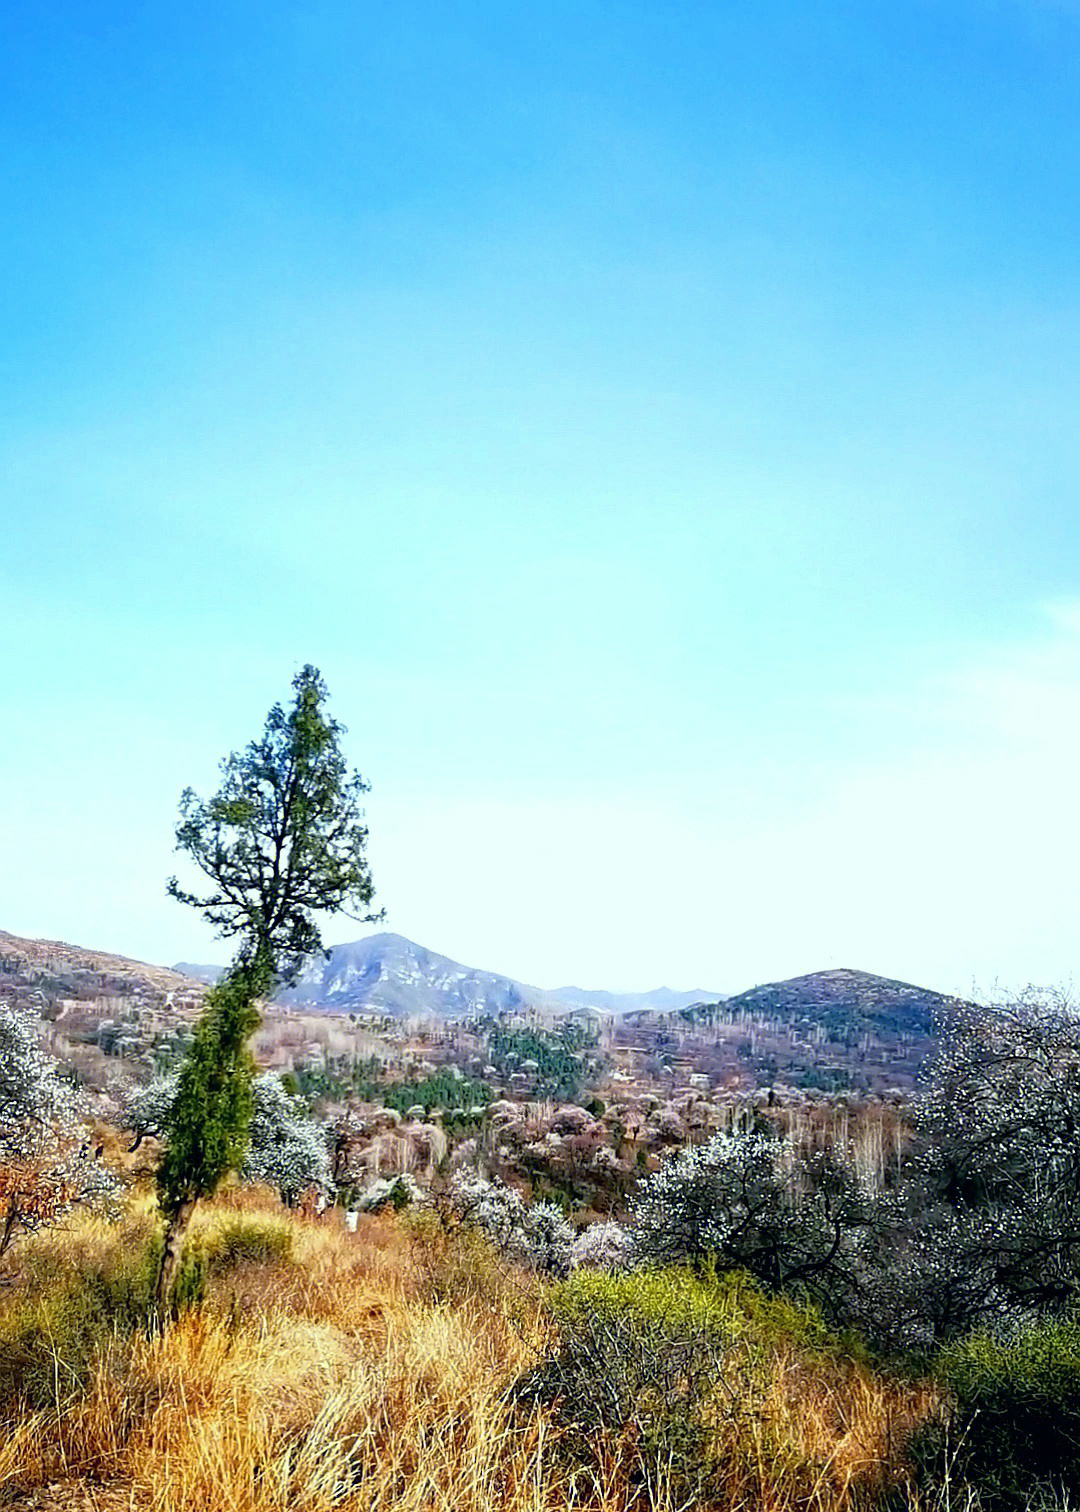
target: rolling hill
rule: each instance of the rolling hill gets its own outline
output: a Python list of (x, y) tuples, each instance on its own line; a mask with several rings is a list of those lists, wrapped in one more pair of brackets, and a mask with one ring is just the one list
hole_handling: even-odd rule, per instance
[(758, 986), (721, 1001), (690, 1005), (671, 1013), (634, 1012), (621, 1017), (614, 1031), (614, 1046), (655, 1066), (674, 1060), (700, 1071), (726, 1074), (733, 1069), (757, 1084), (774, 1083), (825, 1090), (863, 1090), (914, 1086), (943, 1026), (960, 1005), (957, 999), (914, 985), (860, 971), (839, 968)]
[(828, 1038), (840, 1043), (859, 1036), (928, 1038), (956, 1004), (958, 1000), (915, 985), (857, 970), (835, 969), (806, 975), (756, 987), (725, 1000), (723, 1006), (725, 1013), (742, 1013), (794, 1023), (811, 1023), (825, 1032)]

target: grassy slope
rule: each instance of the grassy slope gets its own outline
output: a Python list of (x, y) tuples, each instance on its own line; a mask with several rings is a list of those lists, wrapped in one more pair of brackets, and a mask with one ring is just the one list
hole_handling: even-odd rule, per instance
[[(332, 1218), (308, 1223), (255, 1194), (236, 1194), (209, 1205), (199, 1216), (203, 1245), (212, 1251), (243, 1222), (284, 1234), (290, 1258), (244, 1259), (242, 1245), (210, 1278), (206, 1301), (162, 1336), (91, 1330), (73, 1374), (63, 1295), (83, 1296), (89, 1276), (115, 1297), (152, 1229), (149, 1205), (137, 1202), (120, 1228), (92, 1220), (17, 1248), (5, 1263), (0, 1306), (0, 1504), (182, 1512), (267, 1512), (288, 1507), (296, 1512), (547, 1512), (574, 1507), (629, 1512), (633, 1444), (598, 1441), (587, 1465), (559, 1453), (560, 1427), (541, 1410), (517, 1413), (507, 1400), (506, 1385), (534, 1363), (546, 1343), (536, 1283), (502, 1270), (489, 1253), (431, 1230), (420, 1236), (399, 1218), (372, 1218), (352, 1237)], [(885, 1381), (849, 1359), (810, 1355), (776, 1341), (754, 1413), (717, 1415), (716, 1430), (725, 1465), (725, 1488), (716, 1506), (842, 1512), (903, 1481), (897, 1448), (912, 1424), (935, 1410), (930, 1392)], [(51, 1372), (39, 1373), (33, 1402), (20, 1395), (17, 1339), (30, 1318), (56, 1334)], [(675, 1512), (661, 1495), (652, 1512)]]

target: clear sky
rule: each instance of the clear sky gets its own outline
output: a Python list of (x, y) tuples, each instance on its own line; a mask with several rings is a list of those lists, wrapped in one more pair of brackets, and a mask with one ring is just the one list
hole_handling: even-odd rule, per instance
[[(951, 991), (1072, 982), (1080, 954), (1080, 4), (1039, 0), (706, 3), (285, 0), (7, 0), (0, 12), (0, 635), (0, 927), (166, 961), (226, 958), (206, 927), (165, 895), (180, 789), (213, 790), (218, 758), (252, 738), (303, 662), (320, 666), (369, 795), (371, 865), (388, 927), (458, 959), (539, 985), (729, 989), (829, 966), (856, 966)], [(338, 918), (330, 942), (360, 932)]]

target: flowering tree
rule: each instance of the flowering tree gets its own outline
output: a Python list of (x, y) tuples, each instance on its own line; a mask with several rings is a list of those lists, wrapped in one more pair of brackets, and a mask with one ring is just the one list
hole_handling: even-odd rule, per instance
[(283, 1201), (295, 1205), (305, 1191), (313, 1187), (324, 1193), (332, 1188), (330, 1157), (323, 1128), (307, 1115), (302, 1099), (289, 1094), (276, 1073), (263, 1073), (253, 1080), (253, 1108), (248, 1152), (238, 1171), (243, 1182), (262, 1182), (277, 1189)]
[(0, 1255), (20, 1232), (32, 1232), (61, 1220), (75, 1205), (104, 1203), (116, 1189), (116, 1180), (100, 1163), (85, 1123), (86, 1108), (77, 1090), (60, 1076), (58, 1064), (40, 1044), (41, 1022), (37, 1015), (23, 1008), (0, 1008)]
[(627, 1228), (612, 1220), (599, 1220), (591, 1223), (581, 1230), (572, 1242), (570, 1254), (572, 1269), (586, 1268), (610, 1271), (616, 1271), (629, 1267), (634, 1257), (634, 1248), (632, 1236)]
[(698, 1259), (713, 1261), (726, 1269), (743, 1269), (770, 1288), (798, 1288), (826, 1303), (833, 1314), (851, 1292), (871, 1203), (838, 1155), (799, 1160), (790, 1142), (767, 1132), (719, 1132), (703, 1145), (683, 1148), (669, 1156), (660, 1169), (642, 1181), (631, 1203), (631, 1227), (639, 1259), (661, 1264)]
[(897, 1203), (897, 1288), (892, 1308), (900, 1301), (910, 1334), (927, 1339), (954, 1338), (976, 1325), (1068, 1312), (1080, 1302), (1080, 1020), (1065, 1000), (1026, 995), (1018, 1001), (984, 1010), (957, 1011), (948, 1026), (923, 1095), (914, 1106), (914, 1135)]
[[(307, 1115), (302, 1099), (289, 1094), (277, 1074), (269, 1072), (254, 1077), (252, 1084), (252, 1111), (247, 1152), (237, 1170), (244, 1183), (262, 1182), (277, 1189), (283, 1201), (294, 1205), (310, 1187), (328, 1192), (332, 1185), (329, 1154), (323, 1128)], [(152, 1136), (167, 1140), (173, 1109), (178, 1093), (178, 1072), (154, 1080), (130, 1099), (123, 1115), (123, 1126), (135, 1134), (135, 1149), (144, 1137)]]
[(991, 1009), (952, 1009), (921, 1094), (913, 1101), (908, 1143), (896, 1178), (885, 1191), (865, 1191), (842, 1150), (827, 1156), (800, 1157), (791, 1143), (765, 1131), (719, 1134), (702, 1146), (681, 1150), (642, 1183), (631, 1205), (631, 1226), (639, 1259), (662, 1262), (706, 1257), (723, 1267), (745, 1269), (768, 1287), (809, 1293), (833, 1323), (856, 1326), (881, 1347), (924, 1348), (961, 1337), (973, 1328), (1020, 1324), (1072, 1314), (1080, 1303), (1080, 1018), (1067, 1002), (1029, 997)]
[(449, 1198), (451, 1210), (462, 1223), (480, 1229), (498, 1250), (510, 1260), (546, 1274), (565, 1275), (571, 1268), (572, 1228), (556, 1204), (540, 1201), (527, 1206), (520, 1194), (497, 1178), (490, 1180), (475, 1170), (455, 1173), (450, 1183)]

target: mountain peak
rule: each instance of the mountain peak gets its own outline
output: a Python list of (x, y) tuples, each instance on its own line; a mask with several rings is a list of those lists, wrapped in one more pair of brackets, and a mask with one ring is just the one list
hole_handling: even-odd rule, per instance
[(666, 1012), (720, 994), (703, 992), (677, 993), (665, 988), (648, 993), (616, 993), (568, 987), (549, 991), (496, 973), (469, 967), (393, 932), (382, 932), (330, 948), (329, 958), (313, 958), (306, 964), (296, 984), (280, 993), (277, 1000), (292, 1006), (307, 1005), (331, 1011), (371, 1011), (405, 1017), (432, 1016), (451, 1018), (537, 1009), (549, 1011), (588, 1009), (617, 1013), (644, 1007)]

